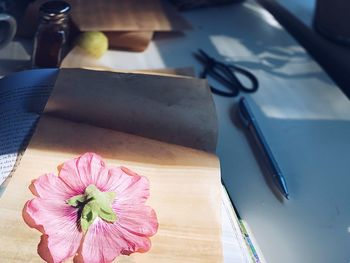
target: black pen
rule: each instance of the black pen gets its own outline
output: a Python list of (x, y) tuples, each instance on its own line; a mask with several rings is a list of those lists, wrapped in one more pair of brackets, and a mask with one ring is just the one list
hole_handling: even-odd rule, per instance
[(243, 97), (239, 102), (239, 114), (241, 119), (243, 123), (252, 135), (255, 141), (261, 152), (266, 163), (268, 169), (275, 183), (280, 191), (286, 199), (289, 199), (289, 195), (286, 182), (284, 177), (263, 135), (251, 110), (246, 100)]

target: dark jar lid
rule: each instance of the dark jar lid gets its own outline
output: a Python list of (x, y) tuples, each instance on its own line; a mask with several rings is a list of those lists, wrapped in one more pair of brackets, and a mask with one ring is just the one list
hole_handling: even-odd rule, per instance
[(63, 15), (68, 14), (71, 8), (69, 4), (67, 2), (63, 1), (48, 1), (40, 6), (40, 13), (43, 15), (48, 16), (52, 16)]

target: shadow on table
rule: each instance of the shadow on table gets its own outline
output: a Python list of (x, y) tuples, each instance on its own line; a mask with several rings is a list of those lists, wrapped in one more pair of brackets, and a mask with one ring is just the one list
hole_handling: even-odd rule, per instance
[[(269, 176), (265, 171), (265, 167), (261, 159), (261, 155), (251, 137), (242, 126), (238, 120), (237, 105), (231, 107), (231, 118), (242, 138), (242, 142), (238, 142), (236, 136), (230, 138), (226, 133), (228, 140), (224, 143), (230, 145), (225, 147), (238, 148), (228, 156), (221, 155), (221, 161), (229, 165), (222, 166), (222, 173), (223, 179), (232, 199), (236, 201), (241, 216), (248, 219), (258, 243), (268, 261), (274, 253), (275, 247), (270, 244), (278, 244), (278, 235), (288, 236), (288, 242), (284, 245), (279, 246), (281, 254), (286, 254), (289, 247), (293, 247), (294, 251), (302, 251), (307, 244), (310, 251), (317, 249), (319, 253), (316, 257), (319, 262), (341, 261), (341, 257), (350, 253), (344, 253), (348, 240), (348, 232), (350, 213), (348, 186), (350, 182), (348, 172), (350, 142), (347, 138), (350, 133), (350, 119), (321, 119), (314, 118), (296, 119), (290, 118), (280, 119), (258, 114), (259, 123), (276, 160), (285, 176), (290, 194), (290, 200), (281, 202), (281, 197)], [(311, 252), (293, 256), (289, 262), (296, 262), (309, 261), (316, 256)], [(271, 235), (269, 242), (263, 242), (267, 235)], [(247, 160), (247, 156), (255, 156), (254, 160)], [(339, 247), (333, 243), (334, 238), (338, 240)], [(232, 174), (232, 171), (240, 171), (240, 174)], [(249, 148), (239, 147), (248, 144)], [(237, 132), (232, 128), (231, 133)], [(307, 237), (306, 240), (300, 236)]]
[[(199, 48), (203, 49), (209, 54), (219, 60), (226, 63), (235, 63), (246, 68), (259, 76), (259, 72), (264, 72), (279, 77), (287, 79), (304, 78), (318, 78), (319, 80), (328, 84), (334, 84), (328, 77), (312, 59), (302, 47), (287, 33), (281, 27), (267, 11), (249, 2), (244, 3), (191, 11), (183, 13), (193, 26), (195, 30), (179, 34), (175, 34), (168, 38), (162, 34), (158, 34), (155, 43), (166, 67), (173, 68), (199, 64), (189, 53), (194, 52)], [(185, 38), (188, 33), (191, 37)], [(213, 21), (208, 24), (208, 20)]]
[[(269, 262), (278, 262), (275, 245), (279, 245), (277, 254), (285, 256), (286, 262), (343, 262), (349, 235), (348, 230), (350, 214), (348, 191), (349, 181), (348, 170), (350, 142), (348, 138), (350, 133), (350, 120), (345, 99), (332, 81), (299, 45), (276, 21), (268, 12), (247, 1), (241, 5), (235, 5), (192, 11), (184, 13), (194, 27), (194, 31), (188, 33), (189, 37), (165, 39), (158, 39), (155, 43), (166, 67), (180, 67), (195, 65), (197, 72), (202, 68), (189, 53), (201, 48), (216, 59), (228, 63), (236, 63), (253, 72), (258, 78), (264, 92), (253, 95), (261, 101), (275, 101), (275, 105), (265, 105), (274, 110), (273, 106), (284, 107), (285, 112), (293, 113), (295, 105), (303, 109), (316, 111), (285, 116), (262, 113), (257, 117), (262, 120), (261, 128), (276, 159), (284, 173), (289, 188), (291, 201), (281, 203), (271, 191), (275, 193), (275, 187), (268, 178), (262, 178), (263, 167), (252, 156), (259, 157), (258, 152), (251, 149), (252, 141), (248, 142), (242, 129), (237, 129), (227, 115), (235, 118), (235, 99), (215, 97), (218, 111), (220, 137), (226, 140), (219, 140), (218, 155), (222, 164), (221, 172), (224, 183), (241, 216), (248, 220), (258, 244)], [(292, 100), (288, 105), (281, 105), (278, 100), (281, 96), (285, 101)], [(336, 247), (335, 239), (341, 239), (340, 246)], [(344, 112), (343, 117), (338, 118), (340, 110)], [(315, 102), (310, 106), (306, 105), (306, 101)], [(323, 101), (328, 105), (331, 109), (324, 108)], [(276, 95), (276, 89), (281, 89), (276, 97), (269, 97)], [(268, 85), (276, 81), (274, 87)], [(329, 111), (329, 115), (315, 113), (325, 113)], [(226, 112), (229, 107), (232, 112)]]

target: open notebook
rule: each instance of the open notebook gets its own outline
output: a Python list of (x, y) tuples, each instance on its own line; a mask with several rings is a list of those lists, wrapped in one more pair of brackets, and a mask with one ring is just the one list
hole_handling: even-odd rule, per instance
[[(148, 203), (153, 206), (158, 214), (160, 226), (158, 234), (152, 238), (153, 247), (150, 252), (143, 254), (134, 254), (129, 257), (117, 258), (121, 262), (223, 262), (222, 248), (221, 189), (219, 162), (213, 153), (216, 145), (216, 121), (213, 103), (205, 82), (197, 79), (122, 73), (100, 72), (77, 69), (64, 69), (62, 70), (46, 70), (46, 77), (31, 84), (38, 86), (37, 97), (37, 101), (23, 106), (32, 118), (32, 122), (21, 122), (22, 128), (16, 127), (16, 131), (23, 130), (23, 134), (7, 134), (8, 138), (17, 138), (17, 146), (26, 143), (19, 139), (24, 133), (28, 133), (44, 104), (42, 100), (50, 91), (50, 86), (55, 86), (32, 139), (21, 161), (0, 200), (0, 233), (2, 237), (0, 241), (0, 258), (10, 262), (20, 262), (25, 260), (40, 261), (36, 248), (40, 235), (37, 231), (27, 227), (21, 217), (21, 211), (26, 200), (33, 198), (28, 188), (31, 180), (47, 172), (56, 172), (57, 165), (86, 151), (93, 151), (101, 155), (109, 165), (124, 165), (147, 177), (151, 184), (151, 197)], [(4, 146), (5, 152), (1, 152), (2, 178), (12, 169), (10, 164), (17, 153), (14, 148)], [(231, 227), (236, 236), (232, 239), (238, 255), (237, 262), (246, 262), (244, 247), (241, 239)], [(8, 96), (6, 102), (26, 97), (25, 87), (15, 98), (10, 90), (4, 87), (0, 92), (4, 92), (3, 97)], [(18, 118), (19, 109), (5, 103), (8, 107), (7, 118)], [(22, 77), (30, 77), (30, 73), (22, 71)], [(0, 84), (11, 84), (5, 78)], [(39, 94), (40, 86), (43, 93)]]

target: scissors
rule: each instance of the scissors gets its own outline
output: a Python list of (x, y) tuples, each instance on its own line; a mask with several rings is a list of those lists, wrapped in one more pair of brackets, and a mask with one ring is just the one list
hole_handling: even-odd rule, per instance
[[(200, 61), (204, 65), (204, 69), (200, 75), (201, 78), (206, 78), (208, 75), (223, 85), (231, 91), (226, 91), (219, 89), (210, 86), (212, 92), (215, 94), (226, 97), (234, 97), (238, 95), (240, 91), (248, 93), (252, 93), (256, 91), (259, 85), (256, 77), (252, 73), (245, 69), (231, 64), (225, 64), (216, 60), (203, 51), (204, 50), (199, 49), (197, 53), (194, 53), (195, 58)], [(251, 86), (245, 86), (239, 79), (236, 75), (237, 73), (245, 76), (251, 82)]]

